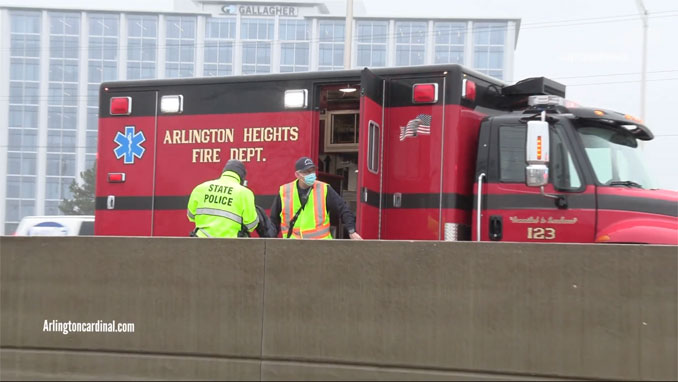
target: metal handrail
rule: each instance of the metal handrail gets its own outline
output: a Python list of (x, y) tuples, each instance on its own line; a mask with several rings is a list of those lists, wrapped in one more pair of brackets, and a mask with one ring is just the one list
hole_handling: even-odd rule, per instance
[(476, 221), (477, 237), (477, 241), (481, 241), (481, 218), (482, 196), (482, 186), (483, 178), (487, 176), (485, 173), (481, 173), (478, 177), (478, 181), (477, 202), (477, 217)]

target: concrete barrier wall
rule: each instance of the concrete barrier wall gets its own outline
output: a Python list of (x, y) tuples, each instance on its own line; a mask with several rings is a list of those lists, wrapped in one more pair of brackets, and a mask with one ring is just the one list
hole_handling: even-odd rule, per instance
[[(212, 379), (281, 380), (316, 379), (489, 380), (579, 378), (670, 380), (678, 379), (678, 248), (665, 246), (573, 245), (543, 245), (484, 243), (343, 241), (319, 242), (271, 239), (109, 238), (38, 238), (0, 237), (0, 379)], [(43, 333), (44, 320), (95, 322), (99, 320), (135, 323), (135, 333)]]

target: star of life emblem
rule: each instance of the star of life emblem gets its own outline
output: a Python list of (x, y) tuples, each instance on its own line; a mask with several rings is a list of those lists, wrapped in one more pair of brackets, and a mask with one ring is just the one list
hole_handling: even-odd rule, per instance
[(125, 126), (125, 130), (124, 134), (119, 131), (113, 141), (118, 144), (118, 147), (114, 149), (114, 153), (117, 159), (124, 158), (124, 164), (134, 164), (134, 157), (141, 159), (146, 149), (141, 145), (146, 139), (142, 131), (138, 132), (135, 132), (135, 126)]

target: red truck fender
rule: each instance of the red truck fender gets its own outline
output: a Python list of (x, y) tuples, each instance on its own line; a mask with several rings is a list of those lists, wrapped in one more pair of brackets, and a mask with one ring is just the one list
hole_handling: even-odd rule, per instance
[(657, 244), (678, 245), (678, 222), (670, 222), (665, 220), (642, 218), (625, 220), (608, 226), (599, 231), (595, 238), (595, 242), (602, 243), (650, 243)]

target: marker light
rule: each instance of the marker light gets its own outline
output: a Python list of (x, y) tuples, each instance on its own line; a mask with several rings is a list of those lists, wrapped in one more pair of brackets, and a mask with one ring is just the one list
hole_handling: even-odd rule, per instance
[(642, 120), (634, 116), (627, 114), (624, 115), (625, 119), (642, 124), (643, 122)]
[(532, 106), (539, 105), (555, 105), (566, 106), (566, 100), (561, 97), (553, 95), (537, 95), (533, 96), (528, 96), (528, 105)]
[(132, 110), (132, 101), (131, 97), (112, 97), (110, 100), (110, 115), (130, 115)]
[(121, 183), (125, 182), (125, 173), (108, 173), (108, 182), (111, 183)]
[(605, 114), (605, 112), (600, 110), (595, 110), (594, 113), (595, 114), (598, 116), (604, 116)]
[(596, 238), (595, 242), (608, 242), (612, 239), (608, 236), (610, 235), (601, 235)]
[(162, 96), (161, 101), (161, 113), (183, 113), (183, 95), (165, 95), (167, 96)]
[(475, 82), (472, 81), (467, 79), (463, 79), (462, 84), (462, 97), (466, 99), (471, 101), (475, 101), (476, 95), (476, 86)]
[(526, 148), (526, 162), (530, 165), (544, 165), (548, 163), (549, 159), (549, 126), (548, 122), (531, 120), (527, 122), (528, 128), (527, 127)]
[(308, 93), (307, 89), (298, 89), (296, 90), (286, 90), (284, 96), (284, 104), (285, 108), (307, 108), (307, 93)]
[(423, 84), (413, 84), (413, 95), (412, 97), (413, 103), (436, 103), (438, 100), (438, 83), (427, 83)]

